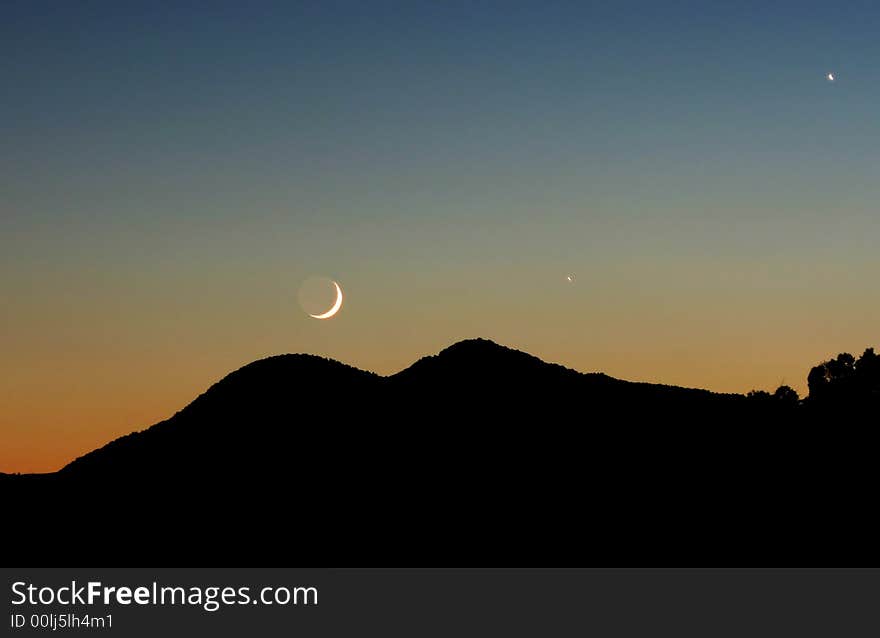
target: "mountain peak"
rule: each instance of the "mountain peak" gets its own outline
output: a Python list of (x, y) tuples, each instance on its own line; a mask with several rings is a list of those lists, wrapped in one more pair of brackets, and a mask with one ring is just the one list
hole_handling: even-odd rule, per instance
[(472, 383), (477, 382), (481, 385), (488, 383), (514, 382), (518, 379), (524, 380), (534, 374), (546, 374), (583, 376), (577, 372), (556, 364), (547, 363), (532, 355), (497, 343), (491, 340), (482, 338), (472, 338), (457, 342), (436, 354), (424, 357), (392, 377), (397, 380), (413, 382), (432, 378), (438, 381), (457, 383), (461, 382)]
[(489, 339), (477, 337), (461, 340), (441, 350), (436, 356), (440, 357), (445, 356), (490, 356), (513, 353), (527, 354), (506, 346), (497, 343)]

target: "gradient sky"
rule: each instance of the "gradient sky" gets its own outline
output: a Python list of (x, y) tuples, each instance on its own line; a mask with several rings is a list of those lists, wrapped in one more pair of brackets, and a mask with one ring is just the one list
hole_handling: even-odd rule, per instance
[[(50, 471), (120, 435), (170, 416), (226, 373), (256, 358), (286, 352), (311, 352), (382, 373), (391, 373), (463, 337), (483, 336), (584, 371), (601, 370), (618, 377), (741, 392), (788, 383), (803, 393), (809, 367), (839, 352), (879, 346), (880, 300), (877, 204), (880, 199), (880, 6), (875, 2), (329, 2), (27, 2), (4, 2), (0, 14), (0, 317), (0, 471)], [(346, 291), (346, 305), (333, 321), (311, 321), (297, 304), (298, 287), (310, 276), (335, 277)]]

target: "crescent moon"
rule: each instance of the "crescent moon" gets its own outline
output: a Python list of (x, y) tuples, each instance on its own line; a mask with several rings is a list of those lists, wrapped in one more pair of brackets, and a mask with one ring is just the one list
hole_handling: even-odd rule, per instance
[(336, 281), (332, 281), (336, 289), (336, 299), (333, 305), (329, 310), (322, 314), (310, 314), (309, 316), (316, 319), (327, 319), (333, 317), (338, 312), (342, 305), (343, 299), (343, 294), (339, 285)]

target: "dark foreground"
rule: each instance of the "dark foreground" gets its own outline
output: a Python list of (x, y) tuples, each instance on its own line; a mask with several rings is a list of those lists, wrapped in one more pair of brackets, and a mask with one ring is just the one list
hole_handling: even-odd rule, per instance
[(126, 564), (227, 565), (520, 565), (865, 565), (875, 556), (878, 429), (878, 394), (870, 384), (835, 394), (816, 375), (807, 402), (780, 395), (721, 395), (705, 391), (620, 381), (600, 374), (581, 374), (484, 340), (458, 344), (391, 377), (381, 377), (328, 360), (300, 354), (260, 360), (230, 375), (175, 416), (144, 431), (123, 437), (77, 460), (53, 475), (0, 476), (6, 556), (16, 563), (43, 565)]

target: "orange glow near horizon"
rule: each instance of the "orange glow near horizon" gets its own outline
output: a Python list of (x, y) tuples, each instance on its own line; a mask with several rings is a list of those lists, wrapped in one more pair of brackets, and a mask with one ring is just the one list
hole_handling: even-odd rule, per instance
[[(228, 373), (250, 361), (284, 351), (232, 352), (208, 357), (181, 349), (171, 358), (144, 352), (140, 360), (114, 360), (91, 358), (79, 362), (49, 361), (19, 369), (2, 400), (0, 472), (48, 472), (58, 470), (70, 461), (118, 437), (149, 426), (173, 415)], [(695, 342), (690, 350), (681, 343), (671, 348), (619, 350), (608, 347), (572, 347), (559, 340), (516, 342), (499, 335), (488, 335), (498, 342), (584, 372), (600, 370), (619, 378), (707, 388), (719, 391), (743, 393), (755, 388), (771, 390), (783, 382), (794, 387), (803, 397), (808, 368), (834, 352), (804, 357), (799, 351), (760, 359), (741, 342), (731, 344), (731, 349), (708, 358)], [(397, 372), (424, 355), (433, 354), (457, 340), (477, 335), (460, 334), (422, 344), (412, 338), (399, 341), (396, 349), (387, 348), (382, 352), (341, 340), (339, 344), (328, 343), (312, 352), (383, 374)], [(343, 356), (347, 348), (354, 356)]]

